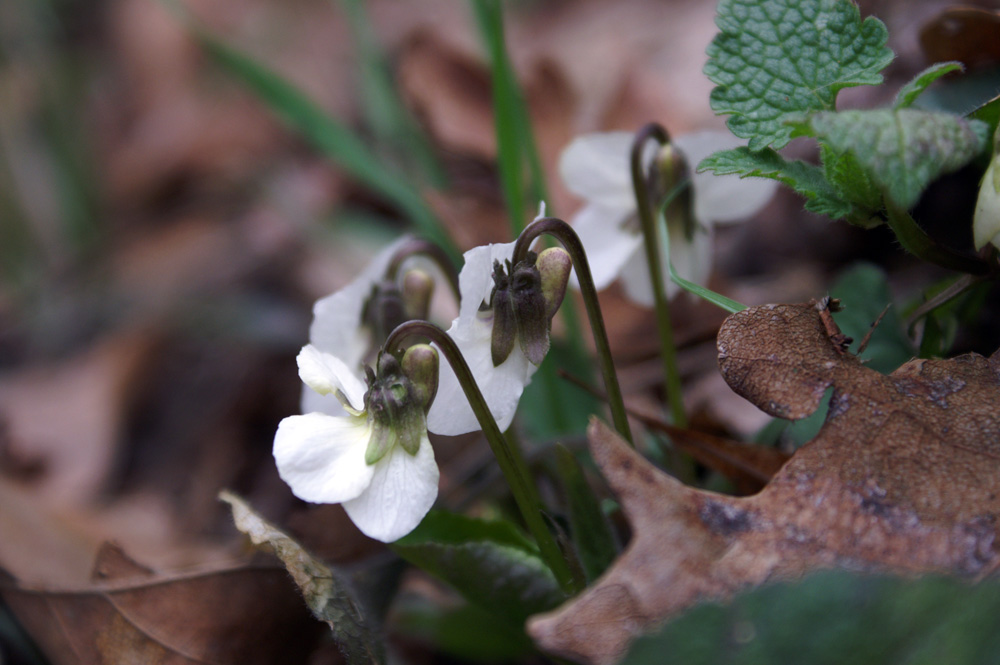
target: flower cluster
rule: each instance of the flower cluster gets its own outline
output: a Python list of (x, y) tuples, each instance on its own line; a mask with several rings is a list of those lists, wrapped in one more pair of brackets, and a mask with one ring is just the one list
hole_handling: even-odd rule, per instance
[[(300, 375), (307, 388), (302, 401), (304, 415), (283, 419), (275, 438), (274, 455), (280, 475), (298, 497), (311, 502), (342, 503), (349, 516), (367, 536), (388, 542), (409, 533), (430, 509), (436, 497), (438, 473), (427, 431), (445, 435), (463, 434), (481, 428), (453, 369), (447, 363), (439, 367), (437, 349), (426, 345), (411, 346), (399, 359), (378, 349), (390, 331), (403, 321), (426, 318), (430, 291), (423, 271), (409, 271), (387, 280), (387, 269), (396, 262), (405, 238), (382, 250), (362, 273), (346, 287), (316, 302), (310, 342), (298, 356)], [(459, 314), (446, 333), (462, 353), (500, 429), (506, 429), (512, 421), (521, 393), (548, 350), (551, 320), (564, 296), (571, 265), (564, 249), (550, 249), (512, 265), (514, 243), (478, 247), (464, 254), (465, 264), (458, 278), (462, 295)]]
[[(398, 539), (416, 527), (436, 500), (438, 472), (428, 434), (457, 435), (481, 429), (484, 418), (493, 418), (496, 437), (511, 424), (523, 390), (549, 350), (552, 319), (563, 300), (573, 265), (564, 248), (528, 251), (533, 232), (517, 243), (487, 245), (467, 251), (457, 280), (460, 293), (459, 313), (447, 331), (422, 323), (418, 334), (442, 336), (403, 350), (385, 345), (402, 343), (393, 330), (408, 321), (426, 319), (434, 282), (425, 270), (404, 265), (413, 246), (404, 238), (386, 248), (345, 288), (316, 302), (309, 343), (298, 356), (300, 375), (307, 389), (302, 400), (304, 414), (283, 419), (275, 436), (274, 455), (280, 475), (300, 498), (311, 502), (340, 503), (363, 533), (386, 542)], [(590, 255), (597, 289), (622, 276), (628, 295), (641, 303), (652, 304), (653, 297), (636, 217), (636, 201), (628, 168), (631, 134), (615, 133), (579, 138), (563, 154), (561, 166), (569, 187), (589, 201), (575, 220), (575, 233)], [(672, 261), (682, 275), (703, 280), (709, 270), (711, 224), (749, 216), (770, 198), (773, 183), (695, 174), (682, 217), (691, 223), (668, 223)], [(668, 147), (693, 160), (732, 144), (713, 135), (691, 135)], [(650, 176), (669, 174), (657, 196), (686, 176), (683, 162), (662, 151), (647, 169)], [(460, 367), (467, 367), (476, 386), (470, 389), (468, 374), (451, 366), (457, 356)], [(480, 392), (475, 408), (465, 394)], [(542, 223), (534, 231), (552, 228)], [(545, 538), (544, 526), (535, 538)]]

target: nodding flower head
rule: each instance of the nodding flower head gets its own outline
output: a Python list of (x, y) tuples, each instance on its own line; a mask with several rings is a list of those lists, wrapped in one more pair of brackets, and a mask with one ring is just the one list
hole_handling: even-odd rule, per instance
[(571, 266), (570, 256), (562, 248), (550, 248), (539, 255), (529, 251), (525, 259), (512, 266), (510, 260), (494, 260), (492, 275), (494, 284), (488, 303), (484, 301), (479, 312), (491, 312), (493, 317), (491, 356), (494, 366), (499, 366), (509, 357), (515, 343), (519, 343), (526, 359), (539, 366), (548, 351), (551, 320), (563, 300)]
[[(406, 320), (426, 318), (435, 282), (424, 268), (408, 260), (390, 277), (390, 267), (413, 239), (405, 235), (379, 252), (352, 282), (345, 287), (317, 301), (313, 308), (314, 317), (309, 331), (310, 343), (320, 350), (338, 357), (360, 378), (363, 374), (363, 366), (375, 362), (378, 350), (390, 331)], [(341, 406), (332, 396), (322, 396), (314, 391), (306, 390), (302, 397), (302, 413), (319, 411), (336, 415), (344, 413)]]
[[(459, 317), (454, 320), (447, 333), (455, 342), (469, 366), (499, 427), (504, 430), (509, 426), (524, 388), (548, 351), (551, 321), (564, 297), (571, 267), (570, 255), (560, 248), (549, 248), (538, 254), (530, 252), (524, 260), (512, 264), (514, 242), (477, 247), (465, 253), (465, 264), (459, 276), (461, 301)], [(479, 425), (451, 368), (442, 366), (439, 396), (428, 414), (428, 427), (433, 433), (455, 435), (477, 430)]]
[[(655, 299), (648, 268), (643, 255), (642, 239), (629, 161), (634, 136), (627, 132), (606, 132), (577, 137), (563, 152), (560, 159), (560, 173), (568, 188), (586, 201), (586, 205), (570, 220), (587, 253), (596, 289), (601, 290), (620, 277), (627, 297), (640, 304), (651, 307)], [(696, 283), (706, 282), (711, 268), (711, 232), (714, 225), (742, 220), (752, 216), (769, 201), (777, 185), (771, 180), (689, 172), (688, 165), (695, 168), (699, 161), (714, 152), (743, 145), (729, 133), (701, 132), (675, 137), (670, 146), (657, 152), (650, 147), (644, 163), (654, 207), (667, 195), (676, 194), (667, 213), (670, 260), (680, 275)], [(667, 279), (667, 296), (672, 297), (680, 288)], [(688, 177), (691, 185), (681, 190), (674, 189)]]
[(341, 359), (308, 344), (297, 357), (301, 378), (315, 393), (333, 395), (343, 405), (343, 417), (314, 412), (283, 419), (275, 436), (273, 452), (280, 475), (296, 496), (314, 503), (341, 503), (352, 520), (365, 535), (390, 543), (415, 529), (436, 499), (439, 473), (427, 435), (426, 416), (437, 391), (438, 353), (428, 345), (411, 346), (400, 358), (382, 352), (374, 369), (366, 367), (366, 382), (362, 382)]

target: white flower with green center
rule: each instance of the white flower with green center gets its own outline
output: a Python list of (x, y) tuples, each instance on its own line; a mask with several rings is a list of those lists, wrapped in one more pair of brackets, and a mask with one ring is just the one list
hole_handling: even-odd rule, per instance
[[(465, 263), (459, 275), (461, 298), (459, 314), (447, 332), (463, 355), (500, 429), (505, 430), (511, 423), (522, 392), (548, 351), (551, 320), (563, 300), (572, 262), (562, 248), (550, 248), (537, 255), (530, 253), (526, 259), (516, 265), (511, 264), (515, 242), (476, 247), (464, 254)], [(480, 426), (450, 366), (446, 364), (441, 369), (439, 393), (428, 415), (428, 429), (437, 434), (456, 435), (478, 430)]]
[(283, 419), (275, 435), (273, 453), (280, 476), (300, 499), (315, 503), (341, 503), (351, 519), (366, 536), (385, 542), (395, 541), (414, 529), (433, 505), (438, 491), (439, 472), (427, 434), (426, 414), (435, 396), (438, 371), (438, 351), (424, 344), (408, 348), (400, 360), (385, 352), (379, 357), (377, 371), (367, 368), (367, 386), (341, 359), (308, 344), (297, 357), (301, 379), (320, 395), (334, 395), (347, 415), (337, 416), (315, 412)]
[[(560, 173), (567, 187), (587, 202), (571, 222), (587, 253), (596, 289), (603, 290), (620, 276), (626, 296), (645, 307), (654, 305), (654, 295), (644, 250), (630, 168), (630, 157), (634, 135), (627, 132), (607, 132), (580, 136), (567, 146), (560, 158)], [(769, 201), (776, 188), (775, 181), (758, 178), (741, 179), (736, 175), (719, 176), (709, 173), (691, 173), (695, 228), (689, 229), (672, 219), (668, 220), (669, 257), (678, 275), (690, 281), (704, 285), (711, 271), (712, 248), (711, 233), (713, 225), (743, 220), (755, 214)], [(717, 151), (737, 147), (743, 143), (728, 133), (699, 132), (675, 137), (672, 144), (686, 159), (693, 170), (702, 159)], [(675, 295), (679, 288), (665, 276), (668, 297)], [(669, 275), (661, 252), (664, 276)], [(651, 149), (645, 163), (651, 162), (653, 157)]]

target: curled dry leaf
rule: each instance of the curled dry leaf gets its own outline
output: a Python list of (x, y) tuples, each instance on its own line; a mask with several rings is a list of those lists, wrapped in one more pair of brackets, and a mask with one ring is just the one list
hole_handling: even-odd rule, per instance
[(82, 665), (94, 663), (156, 663), (160, 665), (189, 665), (205, 663), (241, 665), (302, 662), (317, 640), (314, 625), (283, 569), (273, 566), (243, 566), (170, 576), (157, 574), (135, 562), (115, 545), (102, 546), (94, 566), (91, 585), (76, 589), (22, 586), (0, 568), (0, 596), (53, 665)]
[(349, 665), (379, 664), (385, 661), (384, 649), (369, 627), (359, 604), (355, 599), (346, 579), (304, 550), (300, 544), (262, 517), (243, 500), (231, 492), (223, 491), (218, 497), (231, 506), (236, 527), (256, 545), (270, 547), (283, 563), (302, 593), (306, 603), (316, 619), (327, 623)]
[(612, 663), (621, 657), (632, 638), (705, 599), (724, 599), (743, 589), (769, 581), (793, 578), (815, 569), (834, 568), (903, 574), (948, 573), (975, 579), (995, 572), (1000, 563), (996, 518), (1000, 512), (1000, 351), (989, 359), (972, 353), (949, 360), (912, 360), (887, 377), (863, 366), (857, 358), (839, 350), (815, 305), (765, 305), (733, 314), (723, 325), (718, 338), (721, 371), (732, 388), (770, 414), (801, 419), (815, 409), (827, 388), (833, 388), (828, 419), (816, 438), (799, 450), (759, 494), (741, 499), (689, 488), (653, 467), (601, 422), (591, 422), (589, 437), (593, 456), (621, 501), (635, 534), (625, 553), (593, 587), (554, 612), (530, 619), (528, 631), (543, 649), (588, 663)]

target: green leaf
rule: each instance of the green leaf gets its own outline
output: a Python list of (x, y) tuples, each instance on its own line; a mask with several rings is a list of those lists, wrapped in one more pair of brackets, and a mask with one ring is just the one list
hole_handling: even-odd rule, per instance
[(975, 109), (967, 116), (971, 119), (978, 120), (986, 123), (989, 127), (989, 135), (994, 135), (1000, 123), (1000, 94)]
[(331, 117), (304, 94), (287, 80), (246, 55), (218, 40), (199, 28), (192, 26), (192, 31), (213, 60), (246, 86), (291, 128), (299, 133), (318, 150), (360, 182), (393, 203), (408, 216), (421, 233), (444, 249), (456, 264), (460, 255), (454, 243), (416, 188), (391, 169), (387, 169), (357, 134)]
[(873, 264), (860, 263), (841, 273), (830, 291), (831, 296), (841, 300), (842, 310), (833, 316), (844, 334), (855, 339), (851, 350), (856, 353), (861, 341), (869, 331), (872, 325), (885, 310), (884, 316), (872, 333), (866, 351), (862, 355), (871, 369), (887, 374), (892, 372), (915, 355), (916, 351), (905, 333), (898, 308), (894, 307), (886, 273)]
[(558, 444), (555, 449), (558, 470), (568, 501), (571, 532), (572, 540), (589, 581), (593, 581), (605, 571), (618, 554), (619, 549), (608, 519), (602, 511), (598, 500), (588, 482), (578, 461), (565, 446)]
[(855, 212), (854, 207), (842, 198), (825, 177), (822, 168), (799, 160), (787, 160), (769, 147), (755, 152), (746, 147), (717, 152), (701, 162), (698, 167), (698, 171), (709, 170), (717, 175), (738, 174), (744, 177), (764, 177), (779, 181), (790, 187), (806, 199), (806, 209), (836, 219), (852, 216)]
[(862, 167), (853, 153), (839, 153), (824, 145), (820, 145), (820, 153), (823, 173), (826, 179), (834, 188), (841, 199), (851, 203), (851, 211), (844, 217), (852, 223), (865, 228), (871, 228), (880, 224), (881, 220), (875, 216), (883, 206), (881, 189)]
[(497, 663), (524, 662), (526, 657), (535, 651), (532, 642), (524, 632), (494, 618), (488, 611), (472, 604), (464, 604), (458, 607), (446, 607), (419, 597), (402, 597), (394, 605), (392, 626), (395, 632), (430, 646), (454, 658), (459, 662)]
[(746, 593), (725, 604), (702, 604), (666, 625), (657, 635), (637, 639), (622, 665), (760, 665), (776, 663), (807, 663), (811, 665), (922, 665), (941, 662), (953, 665), (976, 665), (994, 662), (1000, 649), (1000, 633), (994, 629), (1000, 606), (1000, 587), (995, 580), (974, 585), (950, 578), (925, 577), (918, 580), (853, 574), (841, 570), (818, 573), (800, 582), (768, 585)]
[(306, 552), (301, 545), (259, 515), (241, 498), (225, 490), (218, 497), (230, 506), (237, 529), (248, 536), (255, 545), (265, 545), (271, 548), (283, 563), (302, 593), (307, 605), (317, 619), (328, 624), (339, 647), (350, 665), (366, 665), (385, 662), (384, 644), (376, 638), (368, 625), (359, 604), (351, 591), (347, 579)]
[(939, 78), (953, 71), (964, 71), (964, 65), (956, 61), (952, 61), (934, 64), (922, 71), (908, 83), (901, 88), (897, 95), (893, 108), (897, 109), (910, 107), (917, 98), (925, 91), (928, 86)]
[(987, 145), (988, 126), (984, 123), (945, 113), (905, 109), (896, 110), (884, 109), (817, 113), (790, 123), (796, 135), (810, 135), (837, 153), (851, 153), (870, 178), (883, 190), (885, 196), (901, 209), (908, 209), (915, 204), (927, 186), (939, 176), (957, 170), (973, 159)]
[(709, 59), (703, 71), (717, 87), (711, 92), (710, 105), (717, 114), (730, 115), (728, 126), (735, 135), (749, 139), (749, 149), (756, 151), (771, 145), (778, 150), (792, 139), (791, 129), (783, 124), (788, 115), (810, 111), (833, 110), (837, 93), (843, 88), (860, 85), (876, 85), (882, 82), (881, 72), (893, 58), (892, 51), (886, 47), (887, 30), (879, 20), (870, 17), (861, 22), (858, 7), (847, 0), (720, 0), (716, 22), (720, 31), (708, 48)]
[(508, 522), (482, 520), (440, 511), (431, 511), (413, 532), (392, 544), (391, 548), (403, 558), (448, 583), (468, 600), (511, 622), (515, 626), (522, 626), (528, 616), (553, 608), (566, 599), (554, 576), (531, 542)]

